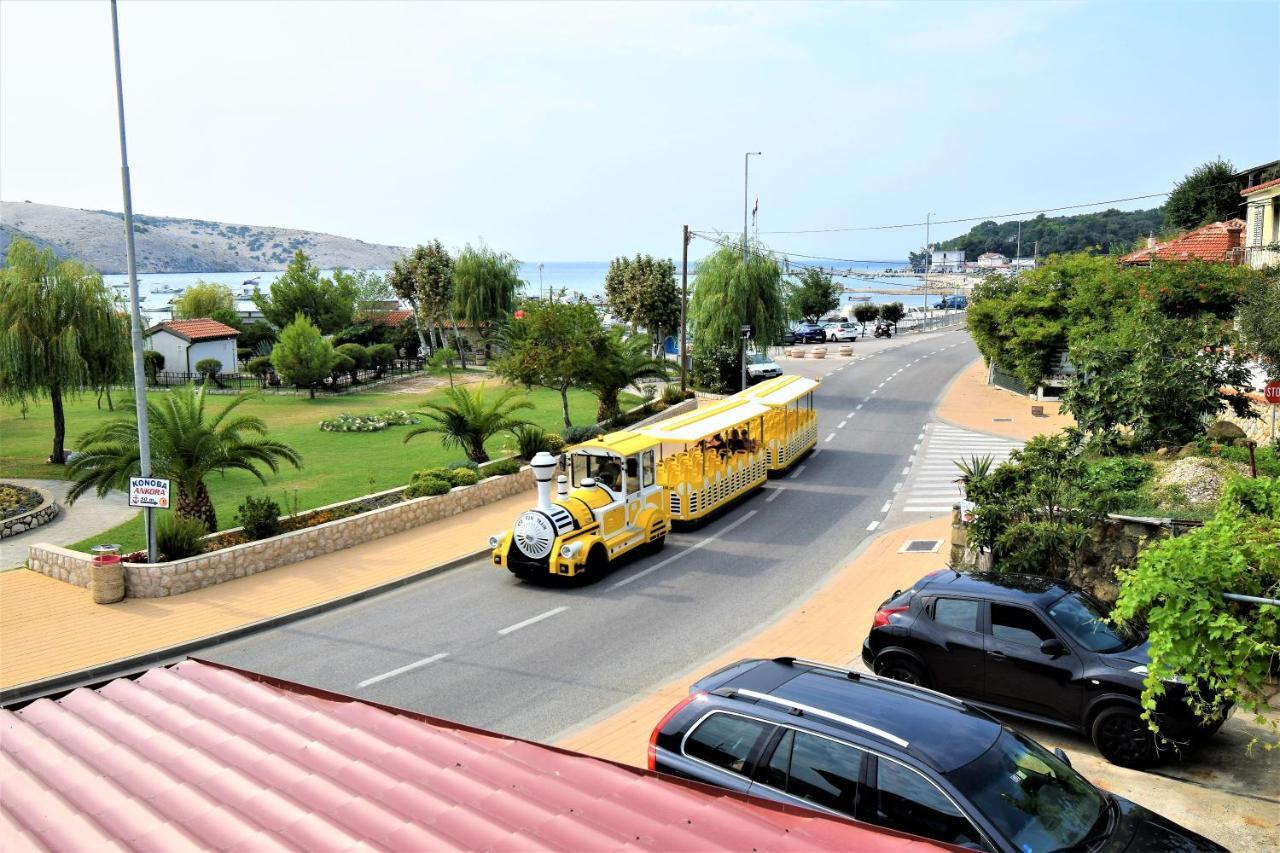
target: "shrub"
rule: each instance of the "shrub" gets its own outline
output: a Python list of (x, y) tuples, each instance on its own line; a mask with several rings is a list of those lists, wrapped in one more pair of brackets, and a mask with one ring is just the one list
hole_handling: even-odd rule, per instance
[(386, 428), (388, 423), (379, 416), (359, 416), (348, 413), (343, 413), (336, 418), (327, 419), (320, 422), (321, 431), (340, 432), (371, 432), (380, 431)]
[(410, 484), (405, 493), (405, 498), (412, 498), (441, 495), (448, 493), (451, 488), (450, 482), (440, 479), (432, 477), (419, 480)]
[(166, 513), (158, 522), (156, 530), (157, 547), (167, 560), (175, 560), (198, 555), (204, 551), (203, 538), (207, 532), (205, 524), (201, 519)]
[(530, 460), (539, 452), (552, 452), (548, 445), (548, 433), (540, 427), (530, 424), (526, 424), (513, 428), (511, 431), (517, 442), (519, 456), (526, 460)]
[(474, 470), (467, 468), (456, 468), (449, 472), (449, 481), (454, 487), (475, 485), (479, 480), (479, 474)]
[(42, 496), (37, 491), (24, 487), (6, 483), (0, 483), (0, 518), (9, 518), (33, 510), (39, 506), (42, 501)]
[(664, 388), (662, 394), (662, 400), (668, 405), (675, 405), (687, 399), (692, 396), (692, 392), (684, 391), (676, 384), (667, 384)]
[(564, 437), (558, 433), (547, 433), (545, 441), (547, 452), (554, 455), (560, 453), (566, 445)]
[(358, 343), (345, 343), (336, 347), (335, 351), (350, 358), (358, 369), (362, 369), (368, 366), (370, 362), (370, 358), (369, 351), (363, 346)]
[(408, 425), (418, 424), (421, 420), (409, 412), (403, 410), (382, 410), (376, 414), (376, 418), (383, 421), (389, 426)]
[(274, 370), (270, 356), (258, 356), (248, 360), (246, 367), (247, 372), (260, 379), (264, 378)]
[(449, 463), (444, 467), (448, 470), (460, 468), (466, 468), (477, 471), (479, 470), (479, 463), (469, 459), (464, 459), (462, 460), (454, 461)]
[(503, 459), (486, 466), (483, 470), (484, 476), (504, 476), (516, 474), (520, 471), (521, 467), (520, 462), (514, 459)]
[(602, 430), (598, 425), (592, 425), (588, 426), (572, 426), (564, 430), (562, 435), (566, 445), (578, 444), (589, 440), (601, 434)]
[(242, 363), (247, 363), (254, 355), (254, 350), (249, 347), (237, 347), (237, 359)]
[(222, 372), (223, 365), (218, 359), (210, 358), (202, 359), (196, 362), (195, 366), (196, 372), (213, 378)]
[(276, 535), (281, 532), (280, 515), (280, 507), (270, 498), (256, 498), (248, 495), (238, 507), (237, 519), (248, 535), (253, 539), (261, 539)]
[(144, 350), (143, 356), (144, 362), (144, 370), (149, 381), (155, 383), (157, 379), (157, 374), (165, 369), (165, 359), (162, 353), (154, 350)]
[(396, 358), (396, 351), (394, 347), (389, 344), (383, 343), (379, 343), (368, 348), (368, 353), (371, 365), (376, 370), (380, 372), (393, 364)]

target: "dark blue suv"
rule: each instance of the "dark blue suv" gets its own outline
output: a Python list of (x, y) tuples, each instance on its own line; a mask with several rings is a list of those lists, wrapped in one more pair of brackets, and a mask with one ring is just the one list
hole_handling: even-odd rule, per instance
[(1096, 788), (1073, 770), (1061, 750), (1054, 754), (962, 701), (919, 687), (810, 661), (783, 658), (737, 662), (706, 677), (655, 727), (649, 749), (649, 768), (791, 805), (802, 806), (969, 849), (1022, 853), (1029, 851), (1222, 850), (1218, 845), (1140, 806)]

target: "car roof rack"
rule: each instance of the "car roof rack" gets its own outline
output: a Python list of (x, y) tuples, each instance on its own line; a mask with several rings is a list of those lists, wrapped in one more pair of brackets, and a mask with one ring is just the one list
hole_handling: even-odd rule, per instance
[(904, 749), (909, 748), (909, 741), (874, 726), (840, 715), (798, 702), (743, 688), (735, 689), (736, 695), (786, 708), (791, 715), (815, 717), (851, 727), (890, 742)]
[(839, 674), (850, 680), (857, 681), (866, 680), (893, 687), (898, 687), (927, 694), (952, 706), (960, 709), (975, 710), (974, 706), (956, 697), (918, 685), (886, 678), (874, 674), (861, 672), (808, 659), (792, 657), (779, 657), (772, 660), (776, 663), (789, 666), (799, 665), (832, 672)]

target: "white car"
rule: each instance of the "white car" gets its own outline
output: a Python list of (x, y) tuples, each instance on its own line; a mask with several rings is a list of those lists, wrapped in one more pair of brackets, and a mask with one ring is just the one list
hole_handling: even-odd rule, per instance
[(855, 341), (860, 335), (861, 330), (859, 324), (855, 323), (835, 322), (837, 323), (828, 323), (824, 327), (828, 340), (833, 342), (848, 341)]
[(782, 375), (781, 368), (765, 354), (761, 352), (749, 351), (746, 355), (747, 380), (749, 385)]

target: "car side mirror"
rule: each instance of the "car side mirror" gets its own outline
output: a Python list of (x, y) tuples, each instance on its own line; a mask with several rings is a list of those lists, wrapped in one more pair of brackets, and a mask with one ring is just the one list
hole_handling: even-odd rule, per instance
[(1068, 650), (1060, 640), (1055, 638), (1045, 639), (1041, 644), (1040, 649), (1042, 653), (1051, 657), (1056, 657), (1067, 654)]
[(1058, 747), (1054, 749), (1054, 755), (1064, 764), (1068, 767), (1072, 767), (1070, 759), (1062, 748)]

